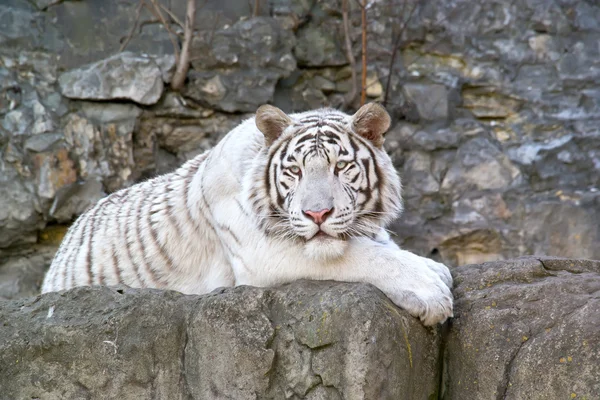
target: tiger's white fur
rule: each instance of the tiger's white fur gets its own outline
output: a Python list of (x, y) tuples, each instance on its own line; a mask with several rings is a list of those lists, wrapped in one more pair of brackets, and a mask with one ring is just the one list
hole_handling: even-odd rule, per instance
[[(167, 288), (190, 294), (207, 293), (219, 287), (239, 285), (271, 286), (303, 278), (373, 283), (393, 301), (429, 326), (452, 317), (451, 276), (446, 266), (398, 248), (383, 228), (402, 211), (400, 180), (388, 156), (382, 148), (383, 136), (390, 122), (387, 112), (378, 104), (368, 104), (351, 116), (335, 110), (323, 109), (288, 116), (273, 106), (262, 106), (255, 118), (248, 119), (233, 130), (213, 149), (189, 161), (174, 172), (135, 185), (112, 194), (77, 219), (67, 234), (44, 280), (42, 293), (85, 285), (111, 285), (124, 284), (134, 287)], [(322, 212), (324, 221), (313, 218), (310, 213)]]

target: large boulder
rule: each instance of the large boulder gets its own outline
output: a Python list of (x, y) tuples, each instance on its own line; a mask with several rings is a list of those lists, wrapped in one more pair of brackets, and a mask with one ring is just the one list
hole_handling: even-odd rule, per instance
[(72, 398), (129, 398), (342, 399), (424, 399), (437, 398), (441, 366), (440, 351), (441, 337), (438, 331), (426, 328), (405, 312), (396, 308), (383, 294), (370, 285), (301, 281), (283, 287), (266, 289), (247, 287), (219, 290), (204, 296), (186, 296), (170, 291), (99, 288), (81, 288), (21, 300), (0, 303), (0, 379), (1, 397), (57, 399)]
[(600, 261), (574, 260), (550, 258), (523, 258), (517, 260), (459, 267), (454, 270), (456, 309), (446, 347), (447, 378), (445, 399), (600, 399), (600, 315)]
[(75, 99), (98, 100), (130, 100), (140, 104), (149, 105), (156, 103), (162, 94), (163, 88), (163, 74), (160, 67), (153, 58), (137, 55), (130, 52), (123, 52), (110, 57), (104, 60), (63, 73), (58, 80), (62, 95), (68, 98)]

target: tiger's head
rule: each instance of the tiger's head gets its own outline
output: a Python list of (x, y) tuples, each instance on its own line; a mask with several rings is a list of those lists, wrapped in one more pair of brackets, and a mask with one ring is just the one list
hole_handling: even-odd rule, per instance
[(383, 149), (383, 136), (390, 125), (390, 117), (383, 107), (374, 102), (361, 107), (353, 116), (331, 109), (323, 109), (289, 116), (279, 109), (269, 105), (260, 106), (256, 114), (256, 126), (264, 135), (264, 146), (255, 164), (252, 187), (249, 197), (254, 210), (259, 216), (263, 227), (268, 234), (302, 243), (305, 247), (305, 255), (315, 259), (328, 259), (339, 257), (346, 247), (349, 239), (359, 237), (375, 237), (392, 220), (398, 216), (402, 209), (400, 179), (388, 155)]

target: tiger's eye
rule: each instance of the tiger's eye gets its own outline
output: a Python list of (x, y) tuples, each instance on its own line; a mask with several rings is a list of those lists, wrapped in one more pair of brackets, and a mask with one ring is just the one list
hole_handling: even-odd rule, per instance
[(344, 161), (338, 161), (336, 165), (336, 168), (340, 170), (346, 167), (348, 163)]
[(293, 166), (289, 168), (292, 173), (295, 174), (299, 174), (301, 170), (300, 171), (300, 167), (296, 166)]

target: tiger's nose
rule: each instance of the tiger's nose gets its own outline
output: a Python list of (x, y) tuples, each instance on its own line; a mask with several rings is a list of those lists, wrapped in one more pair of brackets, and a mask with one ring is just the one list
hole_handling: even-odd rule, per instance
[(315, 223), (319, 225), (323, 223), (331, 214), (333, 212), (333, 208), (329, 209), (324, 209), (320, 211), (313, 211), (309, 210), (303, 211), (304, 214), (312, 219)]

